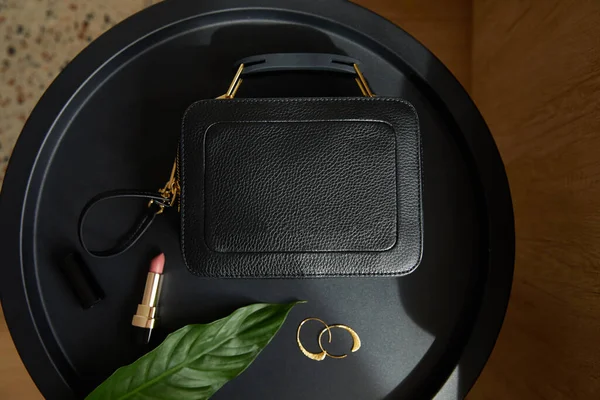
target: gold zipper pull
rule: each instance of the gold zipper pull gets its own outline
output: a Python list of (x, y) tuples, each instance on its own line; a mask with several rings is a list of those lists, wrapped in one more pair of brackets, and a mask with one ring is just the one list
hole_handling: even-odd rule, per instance
[(176, 177), (176, 172), (177, 164), (178, 163), (174, 162), (169, 180), (163, 188), (158, 191), (164, 198), (169, 200), (169, 205), (172, 206), (175, 204), (175, 201), (179, 192), (179, 185), (178, 181)]
[(167, 182), (163, 188), (158, 190), (159, 194), (167, 201), (162, 204), (151, 199), (148, 205), (150, 207), (153, 203), (158, 205), (160, 209), (156, 214), (162, 214), (166, 206), (172, 207), (174, 205), (178, 195), (179, 195), (180, 189), (178, 181), (176, 175), (177, 161), (175, 161), (173, 165), (169, 181)]

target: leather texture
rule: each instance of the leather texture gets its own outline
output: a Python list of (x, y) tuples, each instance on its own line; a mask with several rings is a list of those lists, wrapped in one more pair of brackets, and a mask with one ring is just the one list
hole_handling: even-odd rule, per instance
[(205, 233), (205, 240), (209, 249), (220, 253), (363, 251), (385, 251), (396, 243), (396, 184), (395, 135), (390, 125), (381, 122), (361, 121), (296, 121), (292, 122), (254, 122), (216, 123), (208, 129), (205, 136)]
[(409, 273), (418, 266), (422, 254), (421, 151), (418, 118), (414, 108), (408, 102), (395, 98), (314, 98), (203, 100), (189, 107), (184, 117), (179, 153), (179, 173), (181, 188), (181, 243), (183, 256), (188, 269), (196, 275), (210, 277), (279, 277), (397, 276)]

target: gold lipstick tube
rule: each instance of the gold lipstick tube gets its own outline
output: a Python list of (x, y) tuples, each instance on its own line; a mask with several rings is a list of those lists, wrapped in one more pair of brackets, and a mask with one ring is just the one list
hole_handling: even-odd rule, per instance
[(149, 272), (147, 276), (142, 302), (137, 307), (137, 311), (132, 320), (132, 324), (133, 326), (147, 330), (147, 335), (145, 338), (146, 343), (150, 341), (151, 332), (155, 325), (158, 302), (162, 279), (162, 274), (151, 272)]

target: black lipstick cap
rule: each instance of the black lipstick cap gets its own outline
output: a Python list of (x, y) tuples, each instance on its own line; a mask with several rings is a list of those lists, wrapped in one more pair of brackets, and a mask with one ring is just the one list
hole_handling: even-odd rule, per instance
[(73, 293), (83, 309), (88, 309), (104, 298), (104, 293), (94, 276), (79, 254), (75, 253), (69, 253), (64, 259), (61, 266), (61, 270)]

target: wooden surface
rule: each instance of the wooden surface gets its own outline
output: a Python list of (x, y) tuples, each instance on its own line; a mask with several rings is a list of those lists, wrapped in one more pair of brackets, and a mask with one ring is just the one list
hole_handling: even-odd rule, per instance
[(42, 399), (41, 395), (32, 381), (23, 365), (13, 344), (4, 319), (4, 314), (0, 307), (0, 399), (4, 400), (21, 399)]
[(437, 56), (456, 77), (466, 89), (470, 89), (471, 63), (471, 0), (354, 0), (352, 1), (390, 20), (412, 35)]
[(472, 93), (496, 140), (507, 168), (515, 210), (517, 246), (516, 271), (508, 314), (495, 350), (480, 379), (471, 392), (471, 399), (600, 399), (600, 2), (596, 0), (476, 1), (473, 13)]

